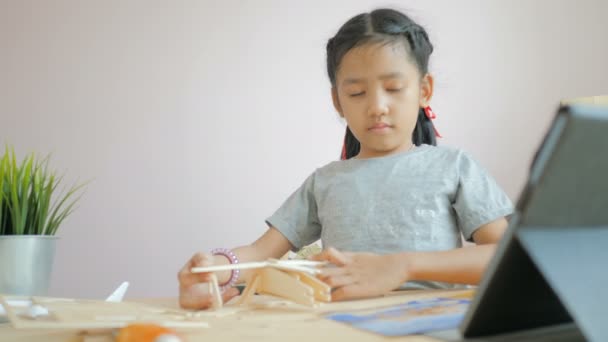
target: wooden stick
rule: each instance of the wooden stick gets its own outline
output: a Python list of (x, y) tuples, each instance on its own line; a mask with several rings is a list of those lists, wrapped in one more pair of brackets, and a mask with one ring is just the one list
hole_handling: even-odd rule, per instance
[(244, 304), (248, 304), (257, 290), (260, 284), (261, 278), (259, 271), (253, 275), (251, 280), (247, 285), (242, 294), (238, 304), (240, 305)]
[(312, 273), (318, 273), (316, 267), (322, 266), (327, 264), (327, 262), (321, 262), (306, 260), (284, 260), (270, 259), (266, 261), (241, 263), (233, 264), (217, 265), (202, 267), (195, 267), (191, 268), (191, 273), (201, 273), (235, 270), (262, 268), (269, 266), (286, 269), (290, 269)]
[(331, 302), (331, 287), (317, 278), (306, 273), (296, 272), (288, 272), (291, 274), (299, 277), (299, 281), (311, 287), (314, 291), (314, 298), (318, 301), (327, 302)]
[(269, 266), (279, 269), (287, 271), (292, 271), (310, 274), (315, 275), (320, 273), (321, 271), (320, 269), (304, 266), (293, 265), (283, 264), (278, 263), (276, 264), (272, 264)]
[(275, 263), (287, 265), (301, 266), (318, 267), (327, 265), (330, 262), (324, 261), (317, 261), (301, 259), (284, 260), (276, 259), (269, 259), (268, 261), (271, 263)]
[(18, 316), (13, 309), (11, 305), (9, 305), (8, 301), (4, 296), (0, 296), (0, 301), (2, 304), (5, 310), (6, 314), (14, 328), (19, 328), (19, 324), (20, 318), (19, 320)]
[(212, 308), (217, 310), (218, 309), (222, 308), (223, 304), (221, 293), (220, 288), (219, 290), (218, 280), (216, 274), (211, 274), (210, 277), (210, 291), (212, 295), (213, 300), (212, 303)]
[(262, 262), (258, 262), (240, 263), (234, 264), (218, 265), (203, 267), (197, 267), (191, 268), (191, 273), (200, 273), (215, 272), (233, 270), (251, 269), (258, 268), (262, 268), (268, 266), (268, 262), (264, 261)]

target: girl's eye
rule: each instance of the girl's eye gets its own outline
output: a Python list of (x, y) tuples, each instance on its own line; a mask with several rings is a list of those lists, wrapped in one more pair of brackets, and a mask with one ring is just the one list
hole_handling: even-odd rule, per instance
[(353, 93), (348, 96), (352, 97), (356, 97), (361, 96), (365, 94), (365, 92), (360, 92), (356, 93)]
[(388, 89), (387, 90), (387, 91), (393, 93), (399, 92), (403, 89), (401, 88), (390, 88)]

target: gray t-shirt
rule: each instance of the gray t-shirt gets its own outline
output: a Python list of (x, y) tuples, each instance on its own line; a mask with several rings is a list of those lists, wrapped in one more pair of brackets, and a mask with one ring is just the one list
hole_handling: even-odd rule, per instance
[[(513, 210), (511, 201), (490, 175), (470, 157), (461, 150), (427, 145), (422, 145), (407, 152), (377, 158), (336, 161), (318, 169), (283, 204), (267, 221), (268, 225), (275, 227), (290, 241), (295, 251), (321, 238), (324, 247), (334, 247), (340, 250), (384, 254), (408, 251), (437, 251), (454, 249), (462, 246), (461, 234), (470, 241), (475, 230), (485, 224), (511, 214)], [(411, 287), (453, 287), (448, 284), (425, 282), (419, 282)]]

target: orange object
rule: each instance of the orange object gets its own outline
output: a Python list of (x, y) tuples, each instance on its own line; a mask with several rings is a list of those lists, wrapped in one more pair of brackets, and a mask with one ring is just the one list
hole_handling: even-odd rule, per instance
[(177, 342), (181, 341), (177, 334), (172, 330), (168, 328), (152, 324), (131, 324), (121, 329), (116, 337), (116, 342)]

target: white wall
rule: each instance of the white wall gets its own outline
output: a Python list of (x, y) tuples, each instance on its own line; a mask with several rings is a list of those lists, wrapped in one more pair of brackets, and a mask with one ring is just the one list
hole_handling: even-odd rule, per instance
[[(312, 170), (338, 157), (344, 127), (332, 110), (324, 62), (324, 43), (352, 15), (392, 3), (372, 1), (121, 1), (40, 1), (0, 0), (0, 142), (11, 142), (20, 154), (31, 151), (53, 154), (52, 164), (72, 181), (94, 179), (77, 212), (61, 228), (51, 295), (98, 298), (125, 279), (132, 281), (131, 297), (176, 295), (176, 272), (194, 251), (221, 246), (230, 247), (251, 242), (265, 230), (264, 221)], [(399, 6), (427, 27), (437, 49), (431, 66), (438, 82), (433, 107), (438, 114), (437, 127), (445, 137), (440, 143), (459, 146), (469, 151), (486, 166), (515, 201), (524, 180), (531, 157), (560, 99), (608, 93), (607, 1), (593, 1), (451, 1), (402, 1)]]

